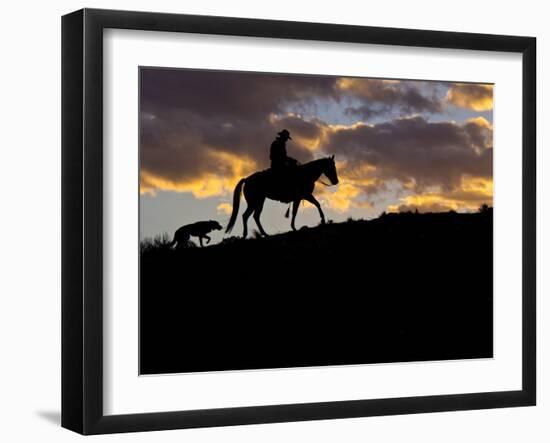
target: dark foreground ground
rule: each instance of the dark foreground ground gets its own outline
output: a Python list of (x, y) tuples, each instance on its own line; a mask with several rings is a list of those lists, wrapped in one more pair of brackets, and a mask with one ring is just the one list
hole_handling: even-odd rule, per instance
[(372, 221), (353, 221), (322, 226), (265, 238), (244, 240), (231, 238), (218, 245), (174, 251), (162, 244), (142, 249), (140, 299), (140, 371), (144, 374), (263, 368), (478, 358), (493, 357), (492, 209), (483, 213), (467, 214), (389, 214)]

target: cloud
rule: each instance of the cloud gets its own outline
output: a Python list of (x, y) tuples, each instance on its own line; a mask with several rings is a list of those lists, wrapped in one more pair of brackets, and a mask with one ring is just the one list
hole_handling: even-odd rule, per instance
[(411, 185), (420, 190), (435, 186), (450, 189), (456, 188), (464, 175), (492, 178), (492, 130), (482, 122), (473, 119), (462, 124), (450, 122), (430, 122), (418, 116), (411, 118), (403, 118), (374, 125), (363, 124), (337, 128), (331, 131), (324, 146), (324, 151), (336, 154), (338, 159), (344, 159), (356, 169), (367, 165), (371, 169), (370, 178), (376, 183), (383, 183), (392, 180)]
[[(481, 85), (452, 84), (448, 93), (441, 93), (442, 83), (431, 82), (393, 81), (336, 77), (182, 70), (141, 69), (140, 157), (140, 192), (153, 195), (160, 191), (187, 192), (198, 198), (230, 196), (238, 179), (269, 166), (269, 147), (277, 132), (286, 127), (293, 138), (287, 145), (288, 154), (302, 162), (335, 153), (341, 184), (336, 188), (316, 187), (322, 203), (336, 211), (345, 212), (352, 208), (370, 208), (377, 195), (393, 196), (393, 206), (419, 205), (425, 208), (436, 204), (469, 208), (476, 202), (475, 192), (466, 188), (465, 176), (492, 182), (492, 124), (480, 115), (460, 123), (449, 121), (429, 121), (426, 116), (443, 110), (444, 103), (452, 101), (457, 103), (469, 93), (469, 105), (483, 101), (484, 95), (468, 87)], [(319, 106), (330, 102), (342, 112), (359, 117), (353, 124), (332, 124), (315, 116), (299, 113), (296, 109)], [(386, 114), (387, 121), (368, 123), (369, 113)], [(230, 207), (222, 202), (217, 211), (227, 212)]]
[[(307, 76), (291, 76), (267, 74), (183, 70), (141, 69), (140, 155), (142, 192), (153, 192), (157, 190), (171, 190), (181, 192), (192, 192), (197, 196), (211, 195), (215, 190), (225, 190), (225, 184), (209, 184), (207, 190), (199, 189), (198, 181), (213, 181), (215, 176), (224, 181), (233, 179), (237, 173), (251, 173), (251, 167), (263, 169), (269, 167), (269, 147), (276, 133), (286, 126), (290, 130), (294, 139), (289, 145), (289, 154), (303, 161), (312, 159), (312, 140), (318, 139), (319, 125), (315, 122), (311, 122), (286, 111), (289, 103), (304, 103), (322, 98), (329, 99), (335, 96), (335, 77)], [(238, 167), (235, 159), (245, 159), (247, 167)]]
[(421, 82), (425, 89), (428, 82), (401, 81), (374, 79), (348, 78), (343, 77), (337, 81), (337, 88), (345, 94), (355, 97), (357, 105), (346, 107), (346, 114), (366, 119), (394, 112), (406, 113), (416, 113), (423, 112), (434, 113), (442, 111), (442, 104), (433, 88), (431, 95), (421, 92)]
[(219, 212), (223, 213), (227, 215), (231, 215), (232, 211), (232, 206), (231, 204), (226, 202), (221, 202), (223, 203), (218, 204), (217, 208), (218, 212)]
[(388, 212), (404, 212), (417, 210), (420, 212), (436, 212), (453, 210), (458, 211), (475, 211), (483, 204), (488, 204), (492, 207), (493, 195), (493, 184), (492, 179), (464, 176), (461, 181), (460, 186), (447, 192), (442, 191), (436, 192), (428, 192), (410, 195), (401, 198), (399, 204), (389, 205), (387, 209)]
[(446, 101), (455, 106), (476, 111), (487, 111), (493, 109), (493, 85), (488, 85), (464, 83), (455, 83), (448, 89), (446, 97)]
[(254, 161), (245, 157), (239, 157), (234, 154), (217, 151), (210, 151), (205, 153), (205, 158), (209, 160), (209, 169), (199, 170), (194, 174), (184, 178), (178, 177), (173, 178), (167, 177), (161, 174), (154, 174), (143, 168), (140, 170), (140, 193), (154, 195), (158, 190), (191, 193), (197, 198), (206, 198), (216, 196), (226, 195), (232, 193), (236, 182), (241, 178), (250, 174), (257, 169), (256, 164)]
[[(416, 82), (406, 82), (324, 76), (286, 75), (255, 73), (143, 68), (140, 72), (140, 100), (141, 108), (140, 127), (141, 167), (147, 178), (156, 177), (155, 184), (162, 186), (169, 183), (169, 189), (186, 189), (180, 184), (201, 179), (206, 171), (227, 176), (227, 172), (212, 166), (211, 152), (220, 151), (246, 157), (261, 169), (269, 166), (268, 150), (274, 135), (284, 127), (291, 131), (294, 140), (289, 144), (289, 154), (304, 162), (312, 159), (320, 144), (326, 124), (315, 118), (302, 116), (288, 110), (295, 108), (317, 106), (320, 102), (338, 104), (346, 100), (354, 106), (348, 106), (348, 113), (365, 114), (364, 106), (376, 106), (391, 109), (398, 107), (404, 110), (434, 110), (440, 107), (435, 101), (422, 95)], [(149, 189), (153, 182), (150, 178), (148, 188), (143, 182), (143, 189)], [(223, 166), (216, 162), (215, 167)]]
[(321, 192), (320, 201), (326, 206), (338, 212), (347, 212), (352, 207), (358, 207), (358, 204), (355, 199), (360, 195), (361, 191), (357, 186), (349, 182), (343, 182), (338, 187), (329, 189), (323, 189)]
[(360, 191), (354, 195), (348, 191), (339, 195), (336, 206), (347, 209), (359, 203), (369, 205), (379, 195), (393, 195), (400, 203), (390, 205), (393, 211), (400, 206), (407, 207), (435, 208), (436, 203), (443, 209), (468, 210), (478, 206), (480, 202), (492, 201), (492, 126), (483, 118), (469, 119), (463, 123), (447, 122), (429, 122), (422, 117), (398, 119), (374, 125), (362, 124), (329, 128), (324, 134), (323, 151), (334, 154), (338, 160), (338, 171), (342, 184), (348, 183)]
[(142, 109), (153, 111), (172, 109), (179, 110), (184, 109), (192, 111), (196, 115), (229, 122), (242, 119), (246, 120), (259, 115), (266, 116), (274, 112), (283, 112), (287, 103), (308, 101), (314, 98), (326, 98), (335, 97), (336, 92), (334, 87), (337, 77), (321, 76), (282, 75), (245, 72), (187, 70), (146, 68), (141, 70), (141, 91)]

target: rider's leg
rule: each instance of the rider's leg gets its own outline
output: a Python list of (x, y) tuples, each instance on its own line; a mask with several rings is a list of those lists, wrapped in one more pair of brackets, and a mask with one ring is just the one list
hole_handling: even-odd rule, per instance
[(292, 212), (291, 227), (294, 231), (296, 230), (295, 223), (296, 216), (298, 211), (300, 202), (302, 200), (295, 200), (293, 203)]

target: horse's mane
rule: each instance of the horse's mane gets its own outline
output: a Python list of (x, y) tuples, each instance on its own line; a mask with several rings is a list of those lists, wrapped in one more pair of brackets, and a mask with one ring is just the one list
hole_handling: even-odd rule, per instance
[(330, 157), (324, 157), (316, 159), (298, 165), (298, 167), (303, 167), (310, 166), (316, 164), (322, 163), (331, 159)]

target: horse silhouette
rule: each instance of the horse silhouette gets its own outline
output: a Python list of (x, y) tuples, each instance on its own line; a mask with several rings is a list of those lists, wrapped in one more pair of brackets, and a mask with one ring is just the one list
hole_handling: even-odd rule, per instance
[(235, 224), (239, 209), (241, 195), (242, 191), (247, 202), (247, 207), (243, 215), (243, 238), (247, 237), (247, 222), (252, 213), (261, 234), (264, 236), (268, 235), (263, 228), (260, 221), (260, 217), (263, 207), (266, 198), (286, 203), (293, 203), (291, 226), (295, 231), (295, 220), (301, 200), (305, 200), (311, 203), (318, 209), (321, 219), (321, 223), (325, 224), (325, 218), (320, 204), (312, 194), (317, 181), (323, 173), (330, 181), (334, 185), (338, 184), (338, 177), (333, 156), (312, 161), (292, 168), (285, 168), (284, 172), (271, 169), (260, 171), (240, 180), (234, 191), (233, 208), (229, 223), (226, 229), (226, 233), (230, 233)]

